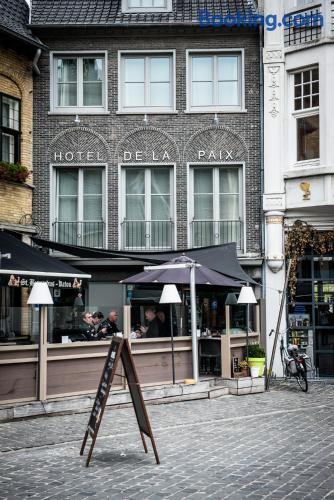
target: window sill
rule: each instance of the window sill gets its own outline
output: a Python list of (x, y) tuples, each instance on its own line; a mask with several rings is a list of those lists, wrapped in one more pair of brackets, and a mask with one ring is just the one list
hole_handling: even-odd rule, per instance
[(60, 110), (58, 111), (48, 111), (47, 115), (54, 116), (72, 116), (79, 115), (77, 116), (92, 115), (110, 115), (110, 111), (106, 110), (99, 111), (93, 110), (95, 111), (81, 110)]
[(116, 110), (116, 115), (156, 115), (175, 114), (180, 114), (178, 110), (155, 111), (147, 110), (140, 111), (134, 110), (118, 110), (117, 112)]
[(216, 109), (217, 110), (211, 109), (204, 109), (202, 110), (186, 110), (185, 109), (184, 114), (238, 114), (247, 113), (247, 109), (230, 110), (226, 110)]

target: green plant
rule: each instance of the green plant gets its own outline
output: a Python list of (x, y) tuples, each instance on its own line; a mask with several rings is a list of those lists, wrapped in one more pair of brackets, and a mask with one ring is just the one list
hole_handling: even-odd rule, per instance
[(258, 344), (250, 344), (248, 347), (248, 357), (251, 358), (265, 358), (265, 351), (263, 347)]
[(246, 360), (242, 360), (244, 361), (240, 361), (238, 364), (239, 369), (243, 370), (248, 368), (248, 364)]
[(17, 164), (4, 162), (5, 161), (0, 161), (0, 181), (7, 181), (21, 183), (25, 183), (30, 173), (28, 168), (18, 163)]

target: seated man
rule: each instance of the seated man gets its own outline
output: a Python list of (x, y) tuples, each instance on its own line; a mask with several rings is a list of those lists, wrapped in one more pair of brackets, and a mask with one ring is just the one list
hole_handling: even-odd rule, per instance
[(159, 337), (159, 321), (153, 308), (148, 308), (145, 312), (145, 317), (148, 323), (147, 326), (141, 326), (140, 329), (141, 332), (145, 338), (154, 338)]
[(86, 311), (82, 313), (82, 321), (80, 325), (79, 326), (81, 332), (87, 341), (93, 341), (100, 340), (102, 334), (96, 332), (95, 325), (94, 327), (92, 315), (90, 312)]
[(109, 312), (109, 313), (106, 320), (102, 321), (99, 325), (99, 332), (103, 333), (104, 336), (112, 336), (119, 332), (121, 332), (120, 331), (116, 323), (116, 322), (118, 318), (118, 313), (113, 310)]

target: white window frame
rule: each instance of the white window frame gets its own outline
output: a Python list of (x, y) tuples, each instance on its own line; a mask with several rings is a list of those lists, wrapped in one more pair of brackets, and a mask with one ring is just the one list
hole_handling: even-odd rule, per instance
[[(108, 196), (108, 173), (107, 164), (76, 164), (52, 163), (50, 166), (50, 205), (49, 228), (50, 240), (53, 240), (53, 223), (57, 222), (58, 212), (58, 171), (62, 169), (73, 169), (81, 171), (86, 170), (98, 169), (102, 171), (102, 221), (104, 224), (105, 229), (104, 242), (104, 247), (107, 248), (108, 238), (108, 208), (107, 204)], [(81, 195), (83, 199), (83, 185), (82, 181), (83, 177), (83, 172), (80, 179), (80, 173), (79, 172), (78, 181), (78, 199)], [(78, 221), (83, 220), (83, 212), (81, 215), (78, 209)], [(80, 214), (82, 217), (80, 220)]]
[[(171, 210), (171, 219), (174, 223), (173, 234), (173, 250), (176, 249), (177, 234), (176, 207), (176, 164), (174, 163), (163, 164), (141, 163), (124, 163), (119, 163), (118, 168), (119, 187), (118, 192), (119, 220), (118, 228), (119, 226), (119, 250), (123, 250), (126, 248), (123, 239), (122, 224), (125, 220), (126, 212), (126, 169), (141, 169), (148, 170), (168, 168), (170, 171), (170, 191), (171, 202), (170, 206)], [(145, 220), (147, 220), (146, 215), (150, 209), (150, 205), (151, 201), (150, 196), (147, 196), (147, 187), (149, 184), (151, 175), (148, 177), (145, 172)], [(144, 250), (141, 247), (137, 250)], [(131, 250), (135, 250), (133, 247)]]
[[(117, 114), (175, 114), (179, 112), (176, 109), (176, 53), (175, 49), (168, 49), (164, 50), (124, 50), (118, 51), (118, 109)], [(171, 106), (169, 107), (144, 106), (132, 107), (126, 107), (123, 105), (124, 91), (124, 59), (131, 56), (140, 58), (140, 56), (147, 58), (151, 56), (167, 56), (171, 59), (170, 70), (171, 74), (170, 75), (171, 89), (170, 87)], [(145, 74), (145, 95), (148, 96), (147, 74)], [(146, 63), (145, 66), (147, 68)]]
[[(191, 224), (194, 220), (194, 170), (196, 169), (205, 167), (211, 170), (214, 169), (214, 178), (216, 175), (216, 182), (213, 178), (213, 186), (219, 186), (219, 170), (225, 168), (234, 168), (238, 169), (239, 179), (239, 186), (240, 190), (239, 197), (239, 217), (243, 225), (243, 229), (241, 233), (242, 240), (241, 245), (243, 252), (245, 252), (247, 247), (246, 236), (246, 205), (245, 162), (238, 162), (234, 163), (228, 162), (192, 162), (187, 164), (188, 194), (188, 212), (187, 216), (188, 222), (188, 248), (192, 248), (192, 237)], [(219, 190), (215, 192), (215, 189), (213, 195), (214, 200), (213, 215), (213, 220), (220, 220), (214, 215), (219, 213)]]
[(171, 12), (172, 10), (173, 4), (172, 0), (165, 0), (166, 4), (166, 7), (130, 7), (128, 1), (129, 0), (122, 0), (122, 13), (143, 13), (148, 12), (146, 13), (163, 12)]
[[(185, 113), (244, 113), (248, 111), (245, 108), (245, 65), (244, 48), (238, 49), (229, 48), (231, 49), (186, 49), (186, 86), (187, 92), (186, 105), (186, 109)], [(237, 55), (239, 58), (239, 74), (240, 80), (238, 80), (240, 103), (238, 106), (220, 106), (215, 104), (211, 106), (192, 106), (191, 102), (192, 100), (192, 57), (198, 55), (218, 56), (223, 54), (230, 55)], [(216, 82), (213, 83), (216, 87)]]
[[(293, 166), (293, 168), (309, 167), (320, 166), (321, 144), (321, 140), (320, 129), (321, 125), (320, 120), (320, 69), (319, 64), (311, 64), (311, 65), (295, 69), (289, 72), (288, 76), (289, 84), (289, 90), (288, 97), (289, 103), (288, 107), (290, 116), (290, 128), (291, 132), (288, 137), (289, 145), (288, 149), (290, 152), (289, 164)], [(297, 161), (298, 148), (297, 123), (297, 119), (312, 116), (314, 116), (319, 114), (319, 158)], [(295, 99), (294, 94), (295, 90), (294, 79), (295, 74), (314, 69), (318, 67), (319, 73), (319, 106), (307, 108), (308, 109), (295, 110)]]
[[(50, 110), (48, 114), (56, 114), (71, 115), (76, 114), (80, 115), (103, 114), (109, 114), (108, 107), (108, 68), (107, 51), (99, 51), (52, 51), (50, 54)], [(57, 59), (62, 57), (75, 58), (81, 61), (77, 66), (77, 89), (78, 103), (82, 102), (83, 89), (82, 72), (82, 58), (93, 58), (94, 56), (103, 60), (103, 71), (104, 73), (102, 81), (102, 106), (58, 106), (57, 99)]]

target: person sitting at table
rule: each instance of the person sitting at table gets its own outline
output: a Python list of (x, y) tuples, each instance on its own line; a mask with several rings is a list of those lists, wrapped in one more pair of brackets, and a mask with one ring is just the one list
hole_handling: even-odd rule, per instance
[(79, 326), (80, 331), (84, 337), (87, 341), (96, 341), (101, 339), (102, 335), (103, 334), (97, 332), (93, 323), (92, 315), (90, 312), (86, 311), (82, 313), (82, 320), (80, 325)]
[(145, 312), (145, 318), (148, 322), (147, 326), (141, 326), (140, 329), (141, 332), (144, 338), (154, 338), (159, 337), (159, 321), (157, 317), (156, 318), (156, 313), (154, 308), (148, 308)]
[(113, 336), (120, 331), (118, 327), (116, 322), (118, 318), (118, 314), (115, 310), (111, 310), (106, 318), (107, 319), (100, 323), (99, 327), (99, 331), (103, 331), (104, 335), (107, 336)]

